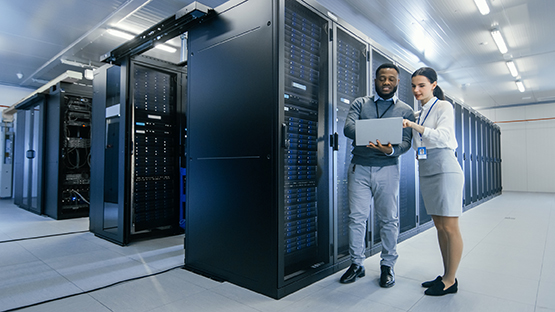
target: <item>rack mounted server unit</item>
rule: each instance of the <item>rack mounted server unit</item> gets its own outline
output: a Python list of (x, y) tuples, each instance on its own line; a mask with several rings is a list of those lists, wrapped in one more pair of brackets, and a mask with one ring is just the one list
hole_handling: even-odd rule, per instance
[(180, 155), (180, 133), (179, 122), (182, 117), (182, 93), (185, 77), (185, 71), (183, 67), (144, 56), (135, 56), (123, 59), (120, 65), (105, 65), (95, 72), (93, 105), (93, 149), (91, 164), (96, 168), (102, 168), (91, 173), (91, 202), (90, 229), (96, 235), (118, 244), (125, 245), (135, 238), (179, 233), (180, 181), (179, 159)]

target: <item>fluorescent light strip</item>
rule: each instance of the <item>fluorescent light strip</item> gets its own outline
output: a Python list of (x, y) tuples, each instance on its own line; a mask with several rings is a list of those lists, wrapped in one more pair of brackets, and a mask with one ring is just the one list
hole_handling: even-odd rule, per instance
[(490, 10), (488, 5), (486, 1), (487, 0), (474, 0), (475, 3), (479, 10), (482, 15), (486, 15), (489, 14)]
[(516, 81), (515, 82), (517, 87), (520, 92), (525, 92), (525, 88), (522, 81), (518, 80)]
[[(111, 28), (107, 30), (108, 33), (114, 36), (122, 38), (128, 40), (135, 38), (135, 36), (131, 34)], [(176, 53), (177, 49), (168, 45), (164, 44), (157, 44), (156, 43), (155, 48), (171, 53)]]
[(504, 54), (508, 52), (508, 48), (507, 47), (499, 29), (493, 29), (491, 32), (491, 34), (499, 50), (502, 54)]
[(518, 72), (515, 63), (512, 61), (507, 61), (506, 64), (510, 72), (513, 77), (517, 77), (518, 76)]

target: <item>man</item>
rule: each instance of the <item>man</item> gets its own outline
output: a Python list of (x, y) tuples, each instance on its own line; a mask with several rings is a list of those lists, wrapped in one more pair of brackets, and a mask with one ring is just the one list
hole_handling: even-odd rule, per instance
[[(398, 157), (407, 151), (411, 147), (412, 131), (406, 127), (403, 131), (403, 139), (401, 144), (393, 146), (388, 142), (371, 142), (366, 146), (355, 146), (353, 150), (353, 156), (348, 173), (348, 186), (350, 211), (349, 218), (349, 249), (352, 264), (340, 280), (341, 283), (351, 283), (366, 275), (363, 265), (365, 258), (365, 244), (366, 222), (370, 214), (370, 205), (373, 196), (375, 210), (382, 242), (380, 286), (386, 288), (392, 287), (395, 283), (394, 268), (398, 255), (396, 250), (398, 234), (398, 202), (400, 171)], [(362, 119), (399, 117), (415, 121), (414, 113), (412, 108), (399, 100), (395, 94), (399, 80), (399, 69), (393, 64), (386, 63), (377, 68), (374, 82), (377, 95), (373, 97), (367, 96), (355, 99), (351, 106), (345, 123), (344, 132), (346, 137), (355, 140), (355, 120)]]

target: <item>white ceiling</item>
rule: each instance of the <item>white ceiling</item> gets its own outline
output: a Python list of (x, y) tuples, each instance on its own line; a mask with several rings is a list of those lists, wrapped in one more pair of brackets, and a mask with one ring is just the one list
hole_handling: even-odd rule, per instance
[[(449, 95), (475, 108), (555, 102), (555, 38), (552, 34), (555, 30), (555, 0), (486, 0), (492, 12), (481, 16), (472, 0), (316, 0), (335, 14), (366, 34), (371, 39), (391, 52), (402, 56), (405, 62), (415, 68), (426, 65), (436, 68), (441, 77), (440, 83)], [(114, 27), (133, 33), (138, 33), (168, 17), (192, 2), (184, 0), (17, 0), (0, 0), (0, 84), (36, 88), (67, 70), (83, 70), (84, 68), (61, 64), (61, 58), (100, 67), (99, 57), (126, 41), (107, 34), (106, 29)], [(502, 32), (509, 50), (507, 54), (501, 55), (491, 37), (490, 30), (496, 24)], [(513, 59), (526, 89), (523, 93), (519, 92), (504, 62)], [(226, 0), (199, 0), (205, 5), (215, 8)], [(22, 73), (24, 78), (18, 79), (16, 73)], [(175, 40), (169, 43), (178, 46), (179, 42)]]

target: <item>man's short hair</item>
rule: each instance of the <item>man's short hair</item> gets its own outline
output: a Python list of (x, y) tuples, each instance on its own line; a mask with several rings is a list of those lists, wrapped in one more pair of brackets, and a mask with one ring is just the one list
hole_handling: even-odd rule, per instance
[(384, 63), (377, 68), (375, 74), (377, 78), (378, 76), (378, 74), (381, 69), (388, 68), (392, 68), (396, 70), (399, 75), (400, 73), (400, 72), (399, 68), (395, 65), (391, 63)]

